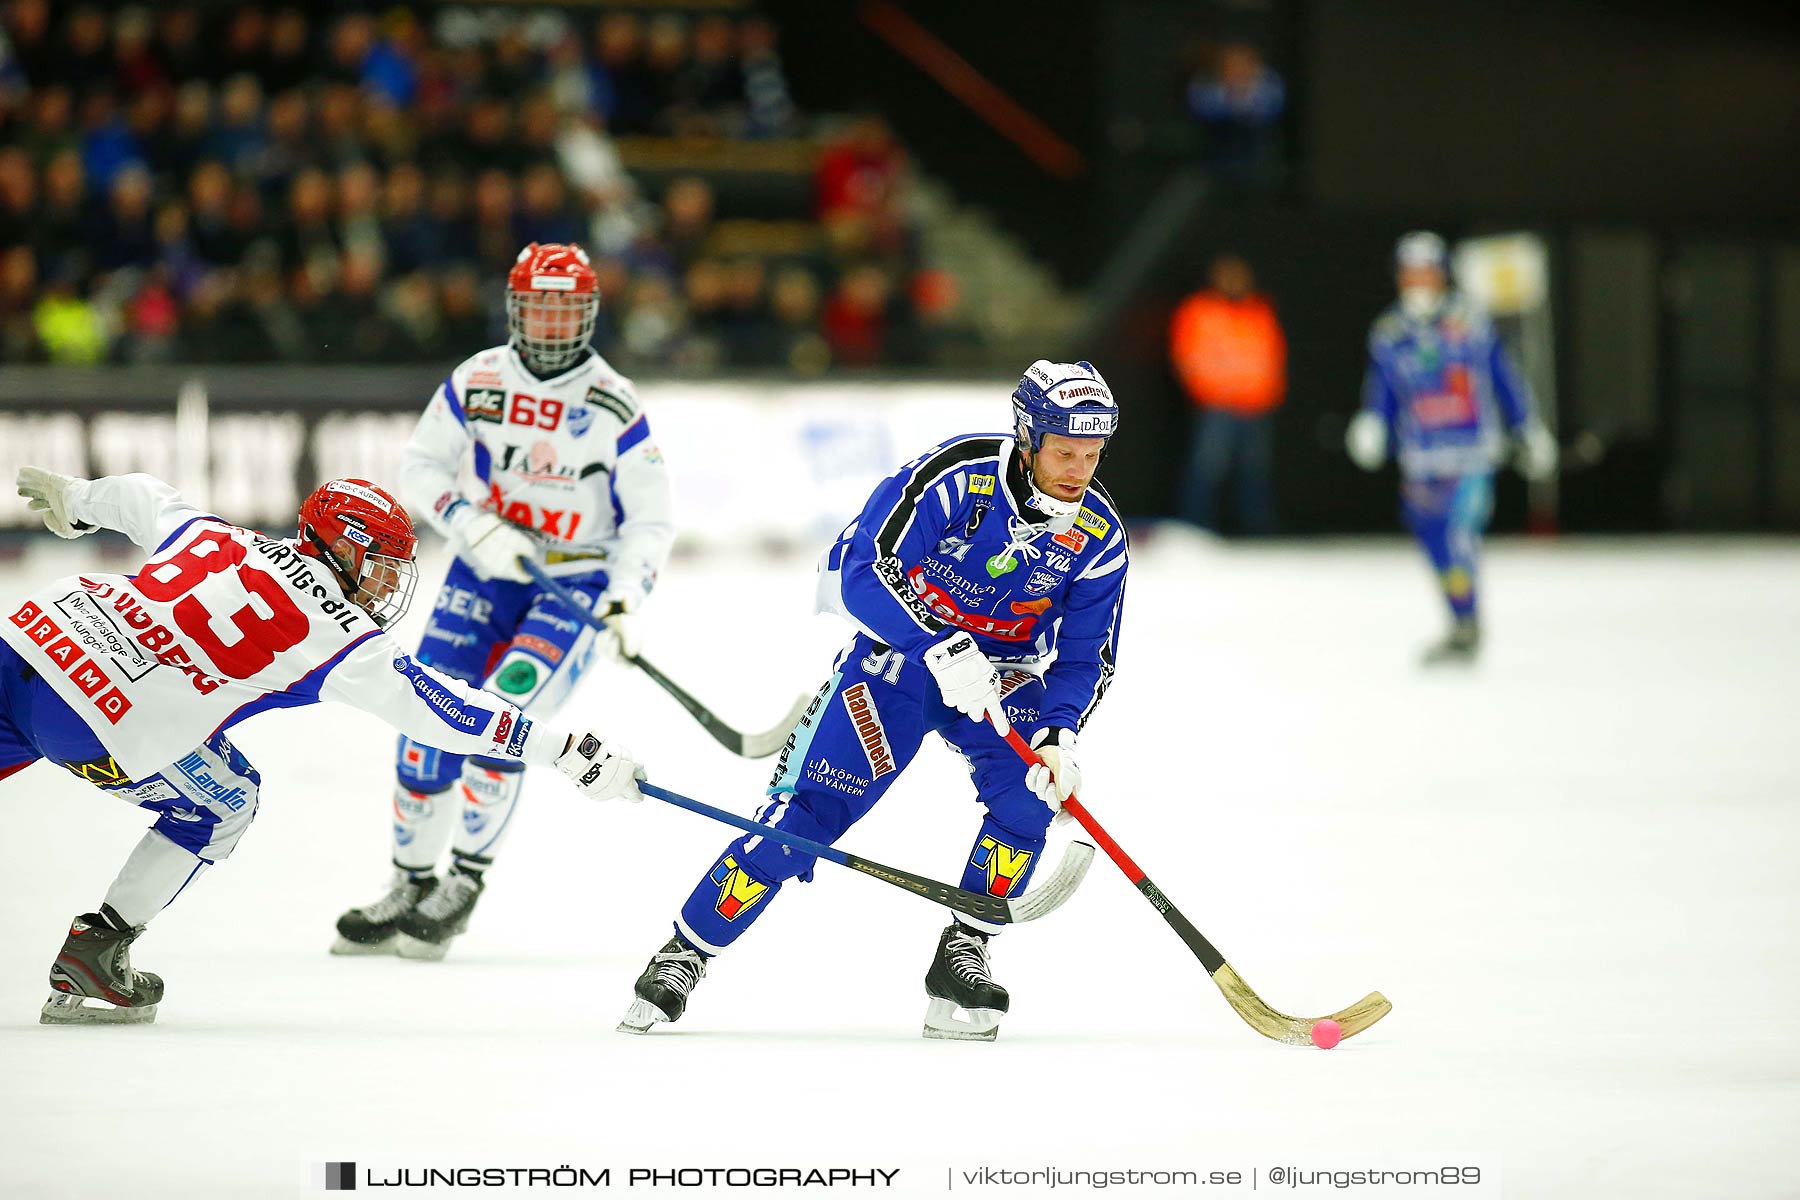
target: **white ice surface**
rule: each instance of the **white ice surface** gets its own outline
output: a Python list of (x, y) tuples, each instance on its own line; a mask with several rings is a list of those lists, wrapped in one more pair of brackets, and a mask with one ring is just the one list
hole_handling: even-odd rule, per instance
[[(640, 1039), (614, 1033), (635, 976), (730, 830), (663, 804), (595, 806), (551, 776), (536, 776), (471, 929), (442, 964), (328, 957), (337, 913), (378, 895), (385, 880), (392, 737), (353, 711), (328, 706), (261, 716), (232, 735), (265, 775), (262, 815), (239, 848), (154, 922), (134, 956), (169, 985), (153, 1027), (40, 1028), (45, 972), (71, 915), (94, 907), (146, 821), (46, 763), (0, 784), (6, 850), (0, 888), (0, 1194), (11, 1196), (317, 1195), (313, 1163), (612, 1168), (747, 1165), (906, 1167), (894, 1194), (941, 1195), (958, 1167), (1261, 1169), (1275, 1163), (1387, 1166), (1486, 1161), (1513, 1197), (1800, 1195), (1800, 744), (1800, 545), (1776, 542), (1510, 542), (1493, 546), (1487, 575), (1489, 651), (1477, 670), (1427, 675), (1414, 661), (1442, 623), (1415, 552), (1400, 542), (1230, 549), (1171, 535), (1142, 545), (1131, 583), (1117, 685), (1081, 745), (1091, 810), (1272, 1005), (1317, 1016), (1379, 987), (1396, 1005), (1389, 1019), (1329, 1054), (1266, 1042), (1235, 1018), (1184, 946), (1104, 858), (1066, 909), (1001, 939), (995, 965), (1015, 1004), (994, 1045), (922, 1041), (922, 976), (944, 914), (922, 900), (828, 864), (784, 896), (703, 982), (684, 1021)], [(745, 558), (676, 563), (646, 613), (647, 655), (745, 727), (771, 721), (822, 677), (843, 627), (809, 613), (810, 564)], [(646, 759), (657, 782), (743, 813), (753, 810), (771, 765), (732, 759), (643, 677), (609, 672), (584, 685), (575, 706)], [(954, 882), (978, 819), (965, 776), (936, 742), (842, 846), (876, 860)], [(59, 546), (0, 568), (0, 596), (16, 594), (71, 562)], [(984, 1197), (1043, 1193), (959, 1186)], [(1425, 1196), (1425, 1188), (1339, 1194)]]

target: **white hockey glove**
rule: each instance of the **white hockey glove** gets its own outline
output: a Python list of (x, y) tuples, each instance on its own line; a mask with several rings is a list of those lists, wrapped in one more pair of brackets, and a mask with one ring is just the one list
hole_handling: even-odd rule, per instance
[(998, 675), (992, 664), (980, 651), (969, 632), (959, 631), (924, 651), (925, 662), (936, 682), (945, 703), (977, 721), (987, 718), (991, 720), (996, 730), (1004, 735), (1011, 727), (998, 691)]
[(1345, 442), (1348, 455), (1356, 465), (1366, 471), (1376, 471), (1381, 467), (1387, 456), (1387, 431), (1383, 419), (1376, 413), (1364, 410), (1353, 417), (1346, 428)]
[(1081, 784), (1081, 773), (1075, 758), (1076, 732), (1061, 728), (1045, 728), (1032, 738), (1032, 747), (1042, 761), (1027, 768), (1026, 785), (1052, 810), (1056, 822), (1060, 824), (1074, 820), (1063, 808), (1063, 801), (1079, 791)]
[(28, 499), (28, 510), (40, 514), (48, 530), (63, 538), (71, 539), (94, 532), (99, 526), (74, 520), (69, 511), (67, 493), (70, 485), (81, 481), (75, 478), (32, 466), (20, 468), (16, 481), (18, 494)]
[(644, 646), (643, 630), (637, 629), (637, 610), (644, 602), (644, 588), (614, 583), (594, 601), (594, 615), (607, 623), (607, 631), (601, 634), (601, 649), (621, 662), (630, 662)]
[(530, 578), (517, 561), (520, 557), (535, 557), (536, 545), (528, 535), (490, 511), (466, 505), (451, 517), (451, 531), (458, 543), (458, 552), (482, 578), (526, 583)]
[(585, 733), (571, 738), (567, 748), (555, 761), (556, 768), (572, 780), (585, 795), (598, 800), (623, 800), (636, 803), (643, 800), (636, 781), (645, 777), (645, 770), (622, 746), (604, 744), (596, 734)]
[(1535, 481), (1546, 479), (1555, 471), (1559, 457), (1559, 449), (1555, 437), (1542, 422), (1533, 419), (1526, 422), (1516, 434), (1519, 444), (1517, 460), (1521, 474), (1528, 480)]

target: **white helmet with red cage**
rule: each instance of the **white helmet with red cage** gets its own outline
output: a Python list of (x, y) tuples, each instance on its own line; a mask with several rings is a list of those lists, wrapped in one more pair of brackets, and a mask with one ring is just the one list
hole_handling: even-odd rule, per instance
[(299, 508), (299, 551), (322, 562), (335, 577), (349, 600), (366, 610), (377, 625), (384, 627), (399, 619), (409, 606), (417, 580), (416, 554), (417, 538), (412, 520), (406, 510), (390, 493), (364, 479), (344, 478), (328, 482), (311, 493)]
[(522, 250), (508, 276), (507, 307), (511, 344), (532, 368), (540, 372), (557, 373), (575, 364), (587, 352), (596, 322), (599, 298), (597, 276), (585, 251), (578, 244), (532, 243)]

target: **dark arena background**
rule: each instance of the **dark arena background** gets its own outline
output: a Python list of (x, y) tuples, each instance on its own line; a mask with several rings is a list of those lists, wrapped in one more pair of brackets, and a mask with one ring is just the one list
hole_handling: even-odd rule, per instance
[[(690, 693), (690, 707), (616, 657), (585, 673), (555, 719), (628, 745), (657, 786), (751, 817), (781, 760), (734, 754), (693, 715), (781, 742), (798, 699), (859, 668), (833, 662), (852, 628), (817, 608), (816, 562), (884, 478), (950, 437), (1012, 428), (1011, 394), (1033, 362), (1093, 364), (1119, 409), (1098, 475), (1130, 539), (1130, 580), (1103, 703), (1080, 732), (1081, 802), (1141, 870), (1099, 856), (1067, 905), (993, 943), (1011, 1007), (993, 1044), (920, 1038), (940, 907), (827, 862), (715, 961), (680, 1022), (617, 1034), (644, 960), (731, 833), (670, 803), (598, 804), (534, 768), (476, 914), (442, 961), (331, 955), (335, 921), (387, 879), (396, 801), (393, 731), (338, 703), (264, 712), (231, 733), (263, 778), (256, 826), (131, 948), (168, 986), (155, 1022), (113, 1029), (40, 1026), (46, 975), (70, 916), (91, 910), (149, 822), (53, 761), (0, 757), (9, 869), (0, 885), (0, 1195), (270, 1196), (381, 1185), (448, 1194), (513, 1187), (1049, 1196), (1098, 1187), (1159, 1197), (1312, 1188), (1380, 1196), (1682, 1197), (1795, 1195), (1800, 1043), (1786, 1005), (1800, 982), (1800, 752), (1800, 129), (1800, 27), (1791, 4), (1750, 0), (1111, 0), (669, 0), (395, 5), (0, 0), (0, 607), (78, 573), (136, 574), (147, 555), (117, 532), (59, 540), (11, 482), (28, 466), (86, 479), (148, 472), (227, 522), (287, 538), (314, 487), (347, 476), (401, 491), (409, 437), (458, 363), (509, 340), (507, 273), (527, 243), (580, 243), (599, 298), (591, 347), (631, 382), (674, 494), (675, 545), (636, 618), (644, 657)], [(966, 764), (935, 736), (839, 850), (929, 880), (960, 880), (982, 812)], [(1261, 1037), (1183, 921), (1283, 1012), (1327, 1013), (1378, 987), (1394, 1010), (1327, 1054)], [(417, 653), (460, 546), (420, 513), (418, 596), (392, 634)], [(21, 721), (22, 676), (0, 694), (0, 753)], [(1056, 824), (1049, 866), (1083, 830)], [(783, 752), (806, 759), (810, 716)]]

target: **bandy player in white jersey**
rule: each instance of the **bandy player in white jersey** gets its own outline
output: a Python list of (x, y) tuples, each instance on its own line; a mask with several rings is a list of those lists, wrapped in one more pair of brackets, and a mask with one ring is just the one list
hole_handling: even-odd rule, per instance
[(147, 922), (212, 863), (229, 855), (257, 812), (262, 777), (226, 738), (226, 729), (262, 711), (337, 700), (378, 717), (425, 745), (534, 765), (554, 765), (595, 798), (636, 798), (641, 767), (591, 733), (576, 737), (416, 662), (382, 627), (403, 614), (416, 583), (413, 522), (395, 498), (364, 480), (333, 480), (312, 493), (301, 507), (297, 539), (277, 541), (187, 505), (169, 485), (145, 474), (86, 481), (27, 466), (17, 486), (52, 531), (69, 539), (105, 527), (125, 533), (151, 556), (134, 574), (95, 572), (65, 577), (0, 605), (0, 781), (46, 758), (102, 789), (158, 815), (95, 911), (77, 916), (49, 974), (53, 992), (42, 1013), (44, 1023), (152, 1020), (164, 989), (160, 977), (131, 969), (128, 950)]
[[(597, 278), (580, 246), (532, 243), (521, 252), (508, 277), (509, 343), (480, 352), (459, 365), (434, 394), (404, 452), (400, 495), (451, 541), (455, 554), (418, 650), (418, 660), (542, 717), (557, 713), (598, 653), (634, 655), (638, 646), (630, 624), (667, 559), (675, 533), (667, 473), (631, 384), (589, 346), (598, 308)], [(339, 918), (334, 952), (440, 959), (466, 926), (518, 807), (523, 781), (520, 763), (503, 755), (439, 750), (403, 733), (398, 745), (392, 828), (393, 877), (384, 896)], [(609, 634), (599, 637), (555, 598), (537, 589), (518, 563), (529, 557), (608, 618)], [(448, 844), (450, 870), (437, 875)]]

